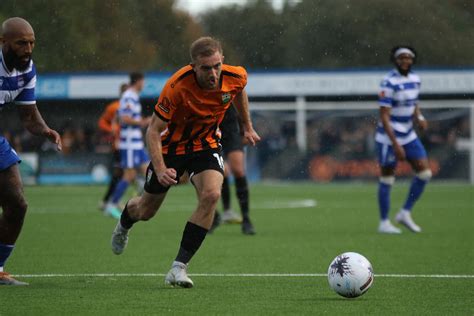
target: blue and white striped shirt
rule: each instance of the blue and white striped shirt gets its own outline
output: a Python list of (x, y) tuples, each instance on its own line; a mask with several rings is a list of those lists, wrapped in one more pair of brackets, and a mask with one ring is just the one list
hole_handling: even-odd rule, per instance
[[(416, 139), (417, 136), (413, 128), (413, 116), (418, 100), (421, 82), (419, 76), (412, 72), (405, 76), (401, 75), (395, 68), (382, 81), (379, 94), (379, 107), (391, 107), (390, 124), (395, 134), (397, 141), (400, 145), (404, 145)], [(391, 145), (391, 142), (383, 127), (382, 122), (379, 120), (375, 138), (377, 142), (384, 144)]]
[(135, 120), (141, 120), (142, 116), (142, 107), (139, 101), (139, 96), (135, 90), (130, 88), (122, 94), (120, 101), (120, 105), (118, 111), (118, 116), (120, 123), (120, 138), (119, 149), (128, 150), (138, 150), (144, 148), (144, 144), (143, 139), (142, 130), (141, 126), (125, 124), (121, 119), (125, 116), (131, 117)]
[(35, 92), (36, 80), (36, 70), (33, 61), (30, 61), (30, 64), (26, 70), (20, 71), (14, 69), (10, 72), (4, 61), (3, 53), (0, 48), (0, 109), (7, 104), (14, 102), (17, 104), (35, 104), (36, 102)]

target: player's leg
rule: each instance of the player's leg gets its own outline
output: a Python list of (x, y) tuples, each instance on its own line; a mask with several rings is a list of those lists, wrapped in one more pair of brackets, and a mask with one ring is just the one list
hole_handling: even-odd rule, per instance
[(225, 172), (221, 193), (221, 197), (223, 210), (230, 210), (231, 208), (230, 183), (229, 185), (229, 167), (227, 162), (225, 162)]
[(103, 198), (102, 202), (101, 211), (105, 210), (105, 207), (107, 203), (111, 198), (111, 196), (114, 191), (117, 184), (120, 180), (122, 178), (123, 172), (123, 171), (120, 165), (120, 152), (118, 151), (114, 151), (112, 160), (111, 177), (108, 188)]
[(111, 244), (113, 252), (118, 255), (122, 253), (127, 245), (129, 231), (136, 222), (141, 221), (147, 221), (155, 215), (159, 209), (166, 195), (166, 192), (158, 194), (152, 194), (144, 191), (141, 196), (130, 199), (127, 203), (113, 232)]
[(198, 206), (191, 216), (189, 220), (186, 224), (183, 232), (179, 250), (170, 270), (165, 279), (165, 282), (170, 285), (177, 285), (183, 287), (188, 288), (193, 286), (193, 282), (187, 275), (187, 265), (196, 252), (197, 252), (211, 227), (214, 215), (214, 212), (220, 197), (220, 191), (223, 179), (223, 175), (217, 171), (213, 170), (206, 170), (193, 176), (192, 181), (196, 190), (198, 198)]
[(133, 168), (127, 168), (123, 170), (123, 174), (121, 179), (117, 184), (112, 196), (111, 200), (107, 203), (106, 210), (107, 214), (113, 216), (111, 217), (117, 218), (120, 216), (120, 212), (118, 208), (118, 204), (121, 199), (125, 193), (130, 183), (135, 179), (136, 175), (136, 170)]
[[(129, 231), (136, 222), (141, 221), (146, 221), (152, 218), (159, 209), (170, 187), (163, 187), (158, 181), (151, 162), (149, 164), (146, 171), (146, 181), (144, 187), (144, 191), (141, 196), (130, 199), (126, 204), (114, 231), (112, 235), (112, 249), (115, 254), (121, 254), (126, 246), (128, 241), (128, 235)], [(176, 166), (165, 157), (165, 163), (170, 167), (174, 167), (177, 171), (178, 178), (183, 173), (182, 169)]]
[(378, 185), (378, 194), (377, 192), (380, 220), (378, 231), (381, 233), (397, 234), (401, 233), (400, 229), (391, 224), (389, 218), (391, 189), (395, 180), (395, 175), (396, 161), (392, 146), (386, 144), (376, 143), (380, 168), (380, 175)]
[(415, 176), (412, 180), (407, 198), (403, 207), (397, 215), (395, 220), (404, 225), (413, 232), (421, 232), (421, 228), (414, 222), (411, 216), (411, 212), (414, 205), (422, 194), (426, 185), (433, 175), (430, 169), (426, 151), (421, 143), (418, 139), (404, 146), (407, 154), (407, 159), (415, 172)]
[(186, 224), (183, 232), (179, 250), (170, 270), (165, 279), (165, 283), (171, 285), (177, 285), (183, 287), (193, 287), (193, 282), (187, 275), (187, 265), (191, 259), (200, 247), (212, 225), (216, 206), (220, 198), (221, 188), (223, 180), (223, 159), (218, 150), (209, 150), (198, 154), (187, 163), (187, 168), (190, 173), (191, 181), (195, 187), (198, 199), (198, 206)]
[[(2, 213), (0, 217), (0, 285), (27, 285), (27, 283), (16, 280), (4, 271), (4, 265), (14, 249), (15, 243), (21, 231), (26, 213), (27, 209), (27, 204), (24, 197), (22, 184), (18, 166), (16, 163), (0, 171), (0, 204), (2, 208)], [(0, 154), (0, 158), (5, 158), (5, 156)]]
[(129, 149), (125, 150), (120, 150), (121, 166), (123, 169), (123, 173), (122, 177), (116, 186), (111, 198), (106, 206), (105, 213), (115, 218), (119, 218), (121, 213), (118, 207), (118, 204), (120, 200), (125, 193), (130, 183), (135, 179), (136, 175), (136, 171), (135, 169), (137, 165), (135, 161), (137, 160), (138, 151)]
[(228, 154), (228, 161), (231, 171), (234, 176), (237, 196), (242, 216), (242, 231), (244, 234), (251, 235), (255, 234), (255, 230), (251, 222), (249, 214), (249, 194), (248, 183), (246, 175), (245, 164), (245, 154), (243, 149), (239, 149), (233, 151)]

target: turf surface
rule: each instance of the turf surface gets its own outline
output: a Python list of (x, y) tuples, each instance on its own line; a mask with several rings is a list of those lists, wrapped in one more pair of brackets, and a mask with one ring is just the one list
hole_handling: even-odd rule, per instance
[[(474, 315), (474, 186), (431, 183), (414, 211), (414, 218), (424, 230), (420, 235), (405, 231), (399, 237), (377, 234), (376, 184), (353, 183), (324, 185), (306, 184), (260, 184), (251, 187), (251, 212), (257, 232), (256, 236), (243, 236), (238, 225), (223, 225), (207, 237), (202, 247), (191, 263), (189, 272), (195, 283), (194, 289), (175, 289), (164, 286), (164, 276), (176, 254), (184, 225), (195, 204), (195, 195), (190, 185), (173, 188), (157, 216), (149, 222), (137, 224), (131, 232), (130, 244), (122, 256), (112, 255), (109, 243), (115, 220), (103, 216), (97, 209), (97, 204), (104, 191), (104, 187), (26, 187), (26, 193), (30, 208), (24, 228), (15, 250), (6, 267), (9, 272), (30, 283), (29, 287), (0, 287), (0, 315), (126, 314), (130, 315), (173, 314), (251, 315), (260, 314), (315, 314), (434, 315)], [(361, 298), (345, 299), (332, 292), (324, 275), (332, 258), (345, 251), (358, 251), (371, 261), (376, 275), (373, 287)], [(392, 217), (403, 201), (408, 187), (408, 183), (396, 183), (392, 195)]]

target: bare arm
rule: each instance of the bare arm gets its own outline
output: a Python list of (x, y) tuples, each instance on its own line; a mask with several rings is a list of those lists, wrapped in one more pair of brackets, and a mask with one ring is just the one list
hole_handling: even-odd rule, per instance
[(61, 151), (62, 145), (60, 135), (54, 130), (49, 128), (43, 119), (40, 113), (37, 108), (36, 104), (32, 105), (22, 105), (18, 106), (19, 115), (23, 125), (29, 132), (35, 135), (40, 136), (46, 137), (48, 140), (57, 145), (57, 150)]
[(418, 105), (416, 105), (414, 113), (414, 118), (415, 122), (419, 125), (422, 130), (427, 130), (428, 126), (428, 122), (427, 121), (424, 117)]
[(239, 114), (242, 126), (244, 132), (244, 136), (247, 141), (254, 146), (260, 140), (259, 136), (253, 128), (249, 110), (249, 106), (248, 97), (246, 91), (242, 90), (239, 94), (236, 95), (233, 102), (237, 111)]
[(391, 140), (395, 155), (398, 160), (404, 160), (405, 158), (405, 154), (404, 150), (397, 141), (395, 134), (390, 124), (390, 115), (391, 111), (389, 107), (380, 107), (380, 118), (384, 129), (386, 133), (390, 140)]
[(151, 158), (154, 170), (158, 180), (161, 184), (165, 186), (169, 186), (177, 183), (176, 176), (176, 170), (172, 168), (167, 168), (164, 162), (162, 151), (161, 134), (166, 128), (168, 124), (157, 116), (158, 115), (152, 114), (151, 121), (146, 133), (146, 137), (147, 145)]

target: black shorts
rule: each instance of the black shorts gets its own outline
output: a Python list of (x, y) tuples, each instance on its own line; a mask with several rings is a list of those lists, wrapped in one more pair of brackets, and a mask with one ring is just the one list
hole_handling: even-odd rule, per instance
[[(174, 168), (177, 173), (177, 182), (186, 170), (189, 173), (190, 177), (206, 170), (215, 170), (224, 175), (224, 168), (222, 155), (220, 149), (211, 149), (209, 150), (195, 152), (191, 154), (181, 155), (163, 155), (164, 161), (167, 168)], [(149, 163), (146, 174), (146, 181), (143, 189), (148, 193), (155, 194), (163, 193), (168, 191), (170, 187), (161, 185), (158, 181), (151, 162)]]
[(237, 111), (235, 110), (234, 106), (230, 106), (225, 115), (223, 120), (219, 126), (222, 134), (221, 143), (223, 150), (224, 157), (227, 157), (228, 153), (237, 150), (243, 151), (242, 137), (239, 124)]

